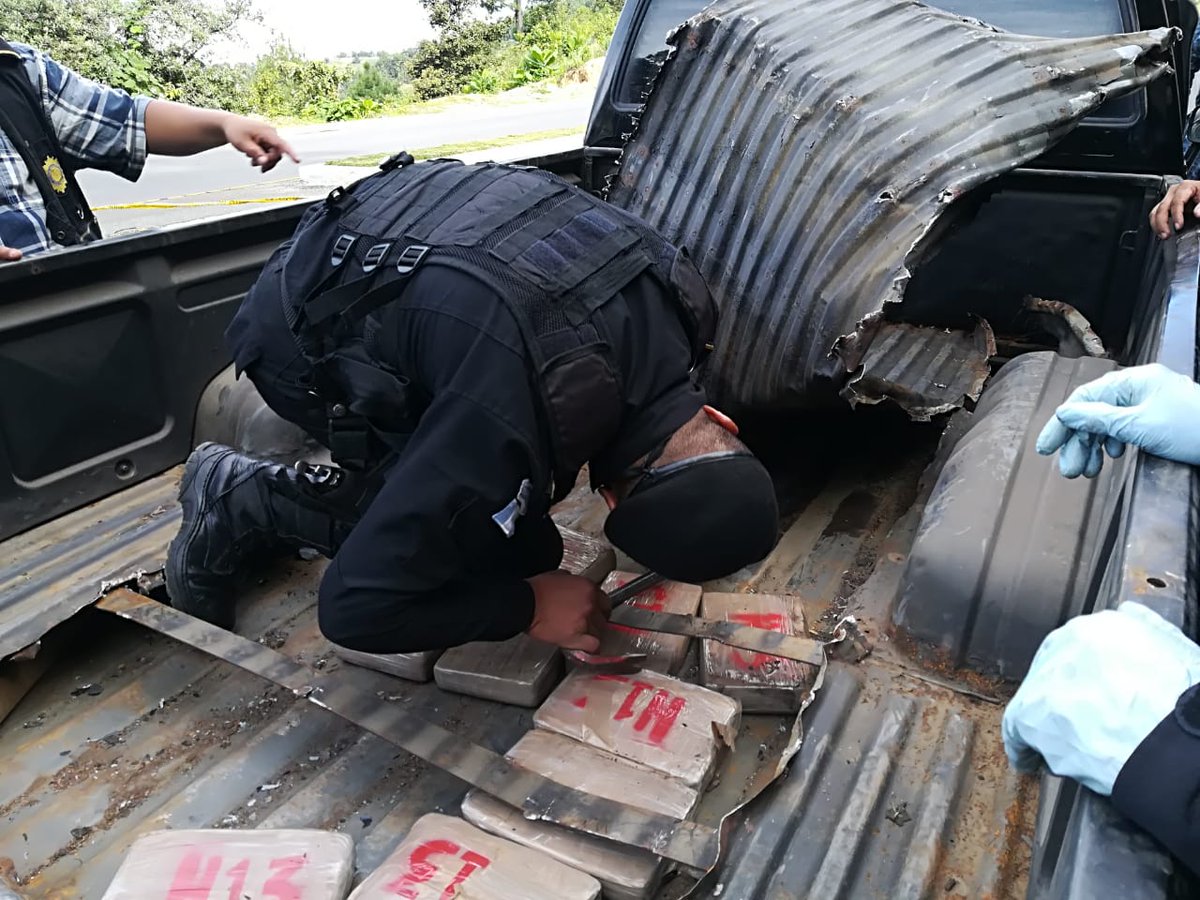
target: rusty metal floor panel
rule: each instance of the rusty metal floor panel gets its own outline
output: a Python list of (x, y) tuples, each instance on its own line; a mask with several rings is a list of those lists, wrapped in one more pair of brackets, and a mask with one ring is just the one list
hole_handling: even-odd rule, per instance
[(178, 529), (179, 511), (175, 499), (182, 467), (177, 468), (3, 542), (5, 559), (0, 560), (0, 660), (37, 641), (41, 636), (99, 598), (105, 586), (131, 580), (143, 573), (162, 569), (167, 545)]
[[(804, 597), (811, 622), (837, 597), (862, 620), (876, 648), (864, 663), (832, 663), (830, 677), (807, 717), (806, 743), (788, 778), (753, 805), (750, 818), (736, 829), (728, 860), (701, 897), (917, 897), (931, 884), (937, 897), (1023, 897), (1034, 796), (1033, 782), (1009, 777), (999, 740), (1000, 705), (933, 683), (895, 650), (882, 627), (911, 538), (918, 479), (936, 444), (936, 429), (903, 423), (894, 435), (879, 416), (842, 444), (814, 449), (812, 459), (800, 459), (811, 423), (781, 442), (797, 476), (779, 481), (790, 526), (768, 562), (712, 586), (716, 589), (788, 591)], [(202, 653), (90, 609), (63, 627), (77, 632), (52, 668), (0, 726), (0, 863), (25, 897), (98, 897), (137, 835), (162, 827), (319, 827), (339, 830), (356, 840), (356, 879), (374, 870), (421, 815), (434, 809), (455, 814), (465, 786), (369, 734)], [(313, 606), (322, 564), (294, 561), (259, 575), (248, 587), (238, 631), (326, 672), (336, 672), (385, 703), (394, 703), (501, 752), (531, 725), (529, 711), (454, 695), (342, 663), (317, 631)], [(595, 533), (604, 516), (596, 498), (581, 491), (560, 510), (563, 523)], [(752, 748), (778, 730), (779, 718), (749, 715), (740, 739)], [(662, 897), (678, 896), (681, 879), (664, 886)], [(975, 693), (987, 695), (995, 688), (980, 682)], [(694, 654), (683, 676), (694, 677)]]

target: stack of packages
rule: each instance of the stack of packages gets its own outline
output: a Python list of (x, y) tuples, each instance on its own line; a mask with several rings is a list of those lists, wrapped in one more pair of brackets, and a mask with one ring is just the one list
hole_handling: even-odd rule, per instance
[[(561, 652), (523, 636), (498, 644), (472, 644), (445, 652), (381, 655), (338, 650), (346, 660), (420, 682), (433, 678), (446, 690), (537, 708), (532, 729), (505, 754), (513, 763), (574, 789), (680, 820), (692, 817), (724, 754), (734, 746), (743, 712), (797, 713), (817, 674), (815, 667), (706, 640), (700, 650), (700, 687), (674, 677), (686, 663), (690, 637), (647, 632), (610, 622), (596, 657), (645, 656), (641, 670), (624, 675), (575, 664), (564, 680)], [(520, 811), (475, 789), (462, 801), (463, 820), (434, 813), (421, 818), (394, 852), (351, 895), (351, 900), (403, 897), (412, 900), (442, 900), (456, 896), (514, 900), (649, 900), (667, 871), (666, 861), (646, 850), (583, 834), (551, 823), (526, 820)], [(104, 900), (138, 897), (288, 897), (341, 900), (350, 881), (352, 848), (347, 837), (315, 831), (210, 832), (156, 832), (137, 841)], [(790, 634), (804, 634), (804, 619), (794, 598), (750, 594), (703, 594), (699, 586), (666, 582), (631, 598), (630, 605), (650, 610), (727, 621)], [(612, 570), (615, 556), (607, 544), (566, 532), (564, 568), (598, 582), (610, 592), (637, 576)], [(147, 892), (147, 885), (179, 885), (196, 893)]]

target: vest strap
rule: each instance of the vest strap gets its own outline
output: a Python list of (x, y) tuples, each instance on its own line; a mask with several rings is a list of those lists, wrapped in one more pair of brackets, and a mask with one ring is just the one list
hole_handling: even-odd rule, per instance
[(47, 229), (55, 242), (65, 247), (101, 238), (99, 226), (85, 198), (34, 87), (29, 81), (21, 58), (11, 46), (0, 38), (0, 127), (21, 157), (38, 189), (45, 212)]

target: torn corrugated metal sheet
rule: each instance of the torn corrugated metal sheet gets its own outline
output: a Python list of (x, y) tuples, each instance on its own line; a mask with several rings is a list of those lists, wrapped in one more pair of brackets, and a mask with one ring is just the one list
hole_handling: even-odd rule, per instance
[(1126, 94), (1168, 71), (1176, 29), (1077, 40), (1018, 36), (908, 0), (808, 0), (719, 0), (671, 35), (672, 53), (652, 90), (636, 134), (626, 147), (608, 197), (688, 247), (713, 290), (722, 314), (708, 379), (716, 401), (735, 407), (798, 407), (830, 399), (846, 383), (848, 366), (839, 357), (842, 340), (886, 305), (900, 303), (908, 280), (945, 211), (964, 193), (1042, 153), (1108, 98)]
[(0, 661), (34, 642), (51, 629), (97, 600), (108, 588), (163, 569), (168, 544), (178, 529), (180, 510), (175, 500), (182, 466), (3, 542), (7, 558), (0, 566)]
[(997, 353), (992, 328), (982, 320), (972, 332), (867, 320), (857, 333), (864, 339), (855, 342), (853, 351), (843, 350), (843, 360), (857, 373), (842, 393), (854, 405), (858, 403), (875, 404), (890, 398), (918, 421), (928, 421), (934, 416), (951, 411), (963, 405), (964, 399), (977, 400), (990, 373), (989, 360)]

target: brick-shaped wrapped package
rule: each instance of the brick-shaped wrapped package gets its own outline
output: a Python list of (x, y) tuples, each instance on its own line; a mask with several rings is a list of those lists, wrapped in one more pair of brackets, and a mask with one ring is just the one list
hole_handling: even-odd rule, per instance
[[(629, 654), (646, 654), (647, 658), (640, 664), (643, 668), (667, 674), (676, 674), (683, 666), (691, 639), (687, 636), (655, 633), (610, 622), (601, 637), (601, 645), (596, 655), (602, 657), (622, 656)], [(696, 585), (668, 581), (641, 592), (628, 601), (629, 605), (648, 610), (693, 616), (697, 614), (701, 603), (702, 589)], [(602, 583), (602, 589), (609, 593), (635, 578), (636, 574), (614, 570)]]
[(604, 900), (649, 900), (654, 896), (663, 876), (666, 866), (663, 860), (647, 851), (577, 832), (556, 824), (526, 820), (520, 811), (478, 790), (473, 790), (462, 801), (462, 815), (471, 823), (485, 830), (545, 854), (574, 868), (594, 876), (601, 883)]
[(365, 653), (334, 645), (334, 650), (341, 659), (352, 664), (372, 669), (404, 679), (417, 682), (429, 682), (433, 677), (434, 666), (444, 651), (434, 650), (395, 654), (379, 654)]
[[(438, 686), (445, 690), (519, 706), (534, 707), (541, 703), (561, 678), (563, 669), (562, 655), (557, 647), (534, 640), (523, 634), (503, 642), (475, 642), (450, 649), (437, 662), (433, 671)], [(599, 583), (615, 565), (615, 553), (608, 544), (568, 530), (561, 530), (564, 548), (562, 569)]]
[(563, 669), (562, 653), (556, 647), (521, 634), (504, 642), (474, 642), (450, 649), (438, 661), (434, 668), (435, 682), (444, 690), (525, 707), (536, 707), (560, 680)]
[(708, 782), (724, 746), (733, 747), (740, 722), (740, 705), (734, 698), (654, 672), (644, 670), (632, 675), (599, 674), (581, 668), (568, 676), (541, 706), (533, 718), (536, 725), (657, 770), (699, 790)]
[(535, 729), (527, 733), (512, 747), (506, 756), (522, 766), (561, 784), (601, 797), (680, 819), (689, 817), (699, 799), (696, 790), (681, 782), (657, 771), (552, 732)]
[(353, 842), (347, 835), (316, 830), (286, 829), (278, 830), (188, 830), (151, 832), (135, 840), (104, 896), (104, 900), (152, 900), (174, 898), (193, 900), (226, 900), (230, 898), (288, 897), (297, 900), (343, 900), (353, 875)]
[(428, 814), (415, 823), (403, 842), (350, 896), (350, 900), (444, 900), (474, 898), (481, 900), (596, 900), (600, 895), (600, 884), (593, 877), (563, 865), (547, 855), (490, 834), (459, 819), (437, 814)]
[(609, 544), (580, 533), (566, 529), (560, 529), (564, 550), (560, 569), (581, 576), (597, 584), (601, 583), (614, 568), (616, 561), (615, 552)]
[[(785, 658), (731, 647), (714, 640), (703, 640), (702, 645), (701, 681), (705, 686), (739, 699), (744, 713), (798, 713), (819, 672), (819, 667)], [(807, 631), (798, 599), (781, 595), (710, 593), (704, 595), (702, 609), (704, 618), (741, 624), (791, 635), (804, 635)]]

